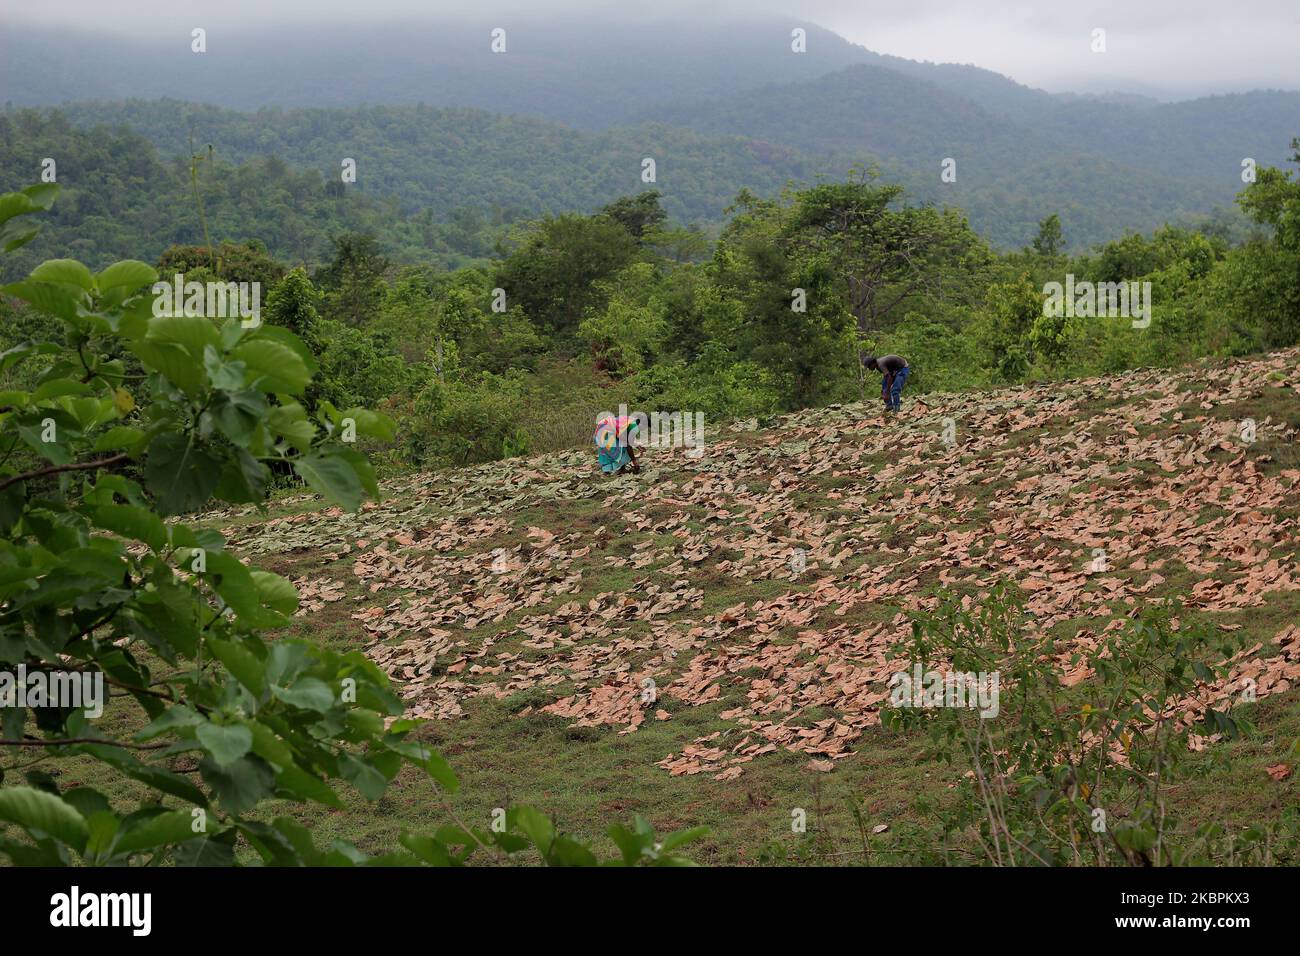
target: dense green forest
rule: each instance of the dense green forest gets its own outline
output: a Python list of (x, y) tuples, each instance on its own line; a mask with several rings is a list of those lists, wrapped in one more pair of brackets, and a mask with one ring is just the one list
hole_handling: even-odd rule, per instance
[[(1117, 230), (1149, 230), (1167, 222), (1193, 226), (1212, 219), (1224, 228), (1241, 229), (1241, 220), (1225, 208), (1240, 185), (1241, 160), (1250, 156), (1263, 165), (1285, 158), (1277, 144), (1289, 140), (1300, 112), (1300, 94), (1263, 92), (1138, 108), (1088, 100), (1054, 105), (1023, 122), (979, 105), (963, 94), (882, 66), (857, 66), (812, 80), (711, 101), (663, 108), (650, 113), (655, 119), (675, 127), (748, 136), (802, 150), (815, 149), (834, 158), (830, 165), (841, 170), (864, 160), (861, 151), (868, 146), (888, 176), (904, 184), (915, 198), (961, 207), (977, 230), (1002, 248), (1027, 243), (1044, 208), (1056, 208), (1076, 250), (1115, 237)], [(955, 180), (941, 182), (940, 163), (950, 156), (955, 162)]]
[[(130, 102), (119, 104), (72, 104), (48, 115), (68, 118), (76, 128), (88, 129), (99, 123), (127, 126), (150, 140), (164, 157), (188, 153), (191, 133), (196, 144), (212, 144), (222, 158), (237, 163), (272, 155), (297, 168), (315, 169), (342, 195), (342, 160), (356, 160), (356, 181), (345, 190), (396, 203), (408, 214), (430, 209), (439, 220), (460, 208), (488, 218), (592, 210), (641, 185), (643, 158), (656, 160), (655, 176), (669, 214), (683, 222), (719, 222), (727, 204), (742, 187), (773, 194), (791, 179), (805, 181), (833, 172), (830, 162), (817, 163), (792, 148), (730, 136), (711, 135), (658, 124), (586, 134), (538, 120), (503, 116), (476, 110), (418, 107), (376, 107), (349, 109), (270, 109), (248, 114), (176, 101)], [(848, 165), (833, 170), (842, 176)]]
[[(1232, 193), (1153, 166), (1140, 169), (1063, 149), (1026, 157), (1020, 135), (936, 89), (923, 108), (974, 145), (956, 157), (956, 182), (940, 183), (938, 157), (946, 156), (948, 133), (906, 122), (914, 101), (901, 100), (870, 132), (881, 154), (857, 152), (848, 134), (825, 134), (828, 155), (816, 159), (798, 146), (820, 128), (845, 129), (860, 115), (856, 105), (874, 97), (838, 73), (810, 89), (778, 89), (748, 118), (716, 114), (697, 132), (667, 123), (584, 134), (538, 121), (472, 111), (406, 107), (334, 110), (265, 110), (249, 114), (175, 101), (74, 104), (54, 111), (13, 111), (0, 115), (0, 184), (15, 189), (49, 157), (62, 161), (60, 180), (75, 198), (56, 213), (103, 262), (134, 250), (153, 255), (170, 242), (193, 241), (199, 228), (192, 202), (176, 205), (174, 215), (158, 218), (156, 206), (190, 194), (191, 147), (213, 161), (207, 197), (216, 226), (230, 239), (256, 235), (282, 258), (313, 263), (328, 248), (322, 232), (371, 231), (397, 261), (456, 266), (487, 257), (509, 223), (570, 210), (588, 212), (644, 185), (660, 190), (664, 209), (674, 221), (716, 233), (733, 198), (743, 188), (771, 197), (786, 185), (833, 181), (854, 168), (873, 168), (907, 188), (912, 200), (960, 207), (976, 230), (1002, 249), (1026, 245), (1047, 210), (1059, 214), (1069, 246), (1078, 252), (1127, 230), (1147, 231), (1168, 222), (1243, 238), (1247, 220), (1217, 202)], [(730, 125), (764, 125), (773, 138), (758, 140), (727, 133)], [(49, 249), (23, 249), (9, 274)], [(642, 160), (656, 159), (654, 184), (641, 183)], [(356, 182), (342, 182), (343, 159), (356, 160)], [(106, 207), (123, 212), (112, 224), (95, 212)], [(146, 223), (166, 222), (166, 234)]]
[[(710, 421), (755, 417), (867, 396), (878, 383), (857, 362), (865, 351), (897, 351), (915, 362), (912, 391), (980, 387), (1184, 362), (1198, 356), (1241, 354), (1300, 342), (1300, 186), (1290, 173), (1266, 167), (1238, 199), (1257, 232), (1247, 240), (1171, 226), (1114, 240), (1088, 253), (1069, 256), (1060, 218), (1045, 215), (1031, 244), (1019, 252), (999, 253), (956, 210), (911, 203), (901, 187), (863, 174), (767, 197), (741, 189), (716, 240), (672, 224), (655, 189), (630, 194), (589, 214), (563, 213), (511, 228), (490, 253), (461, 243), (459, 254), (484, 253), (482, 260), (455, 269), (439, 262), (402, 263), (365, 227), (375, 225), (385, 206), (327, 196), (316, 174), (293, 174), (274, 159), (228, 167), (184, 164), (138, 163), (139, 140), (125, 134), (99, 142), (99, 155), (124, 151), (140, 178), (110, 182), (106, 195), (125, 195), (154, 176), (171, 186), (155, 206), (88, 211), (126, 224), (121, 242), (139, 242), (139, 230), (173, 218), (192, 227), (154, 231), (154, 246), (191, 234), (203, 209), (217, 248), (187, 242), (159, 252), (161, 273), (263, 283), (268, 321), (299, 334), (317, 357), (321, 370), (310, 401), (381, 408), (399, 421), (398, 437), (376, 449), (392, 467), (456, 464), (569, 446), (588, 439), (595, 414), (623, 402), (647, 409), (702, 411)], [(1050, 316), (1044, 308), (1044, 289), (1070, 275), (1078, 281), (1151, 283), (1151, 322), (1144, 326), (1128, 317)], [(94, 259), (105, 252), (95, 234), (63, 241), (57, 219), (41, 242)], [(338, 229), (318, 259), (294, 243)], [(67, 204), (73, 211), (99, 194), (68, 189)], [(420, 221), (395, 220), (416, 236)], [(261, 209), (272, 187), (279, 200)], [(81, 157), (93, 169), (94, 150)]]
[(55, 158), (55, 172), (64, 188), (60, 203), (49, 212), (49, 227), (30, 244), (14, 252), (1, 267), (6, 278), (14, 278), (49, 256), (76, 256), (99, 266), (129, 255), (157, 258), (167, 246), (201, 241), (203, 233), (191, 175), (192, 164), (200, 177), (200, 194), (211, 233), (229, 240), (257, 240), (287, 262), (316, 263), (328, 255), (330, 235), (353, 231), (380, 234), (385, 249), (399, 259), (453, 267), (488, 256), (507, 223), (523, 211), (495, 206), (485, 210), (450, 208), (447, 215), (436, 219), (430, 208), (407, 214), (397, 202), (344, 191), (314, 170), (297, 170), (277, 157), (259, 157), (238, 165), (205, 149), (165, 161), (142, 135), (125, 129), (78, 130), (58, 113), (45, 117), (26, 111), (0, 117), (0, 188), (12, 190), (39, 176), (43, 158)]

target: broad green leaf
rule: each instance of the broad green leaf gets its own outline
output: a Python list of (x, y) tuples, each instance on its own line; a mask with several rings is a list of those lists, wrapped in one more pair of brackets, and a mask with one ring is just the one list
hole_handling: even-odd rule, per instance
[(172, 344), (182, 347), (192, 359), (201, 363), (207, 347), (220, 348), (220, 335), (215, 325), (210, 319), (200, 316), (173, 315), (154, 318), (148, 329), (146, 340), (150, 342)]
[(339, 809), (344, 808), (344, 803), (338, 795), (326, 782), (294, 765), (290, 764), (280, 769), (276, 775), (277, 788), (285, 792), (282, 795), (290, 799), (313, 802)]
[(0, 820), (16, 824), (30, 831), (38, 830), (80, 851), (84, 845), (89, 833), (86, 821), (75, 809), (54, 794), (24, 786), (0, 787)]
[(323, 713), (331, 708), (337, 701), (337, 697), (327, 684), (317, 678), (311, 677), (298, 678), (290, 687), (272, 686), (271, 691), (273, 696), (295, 707)]
[(272, 795), (274, 783), (274, 772), (265, 762), (249, 754), (223, 768), (210, 760), (200, 762), (200, 774), (213, 790), (221, 807), (229, 814), (242, 814), (252, 809), (262, 800)]
[(155, 513), (146, 508), (129, 505), (110, 504), (100, 506), (94, 509), (92, 519), (97, 526), (143, 542), (156, 552), (161, 552), (166, 548), (168, 539), (165, 525)]
[(358, 407), (348, 409), (340, 413), (336, 423), (339, 427), (336, 431), (336, 438), (349, 419), (353, 422), (358, 435), (375, 438), (385, 441), (391, 441), (395, 432), (395, 424), (389, 416), (363, 408)]
[(235, 865), (234, 849), (237, 836), (237, 830), (230, 828), (212, 836), (203, 836), (190, 839), (175, 846), (172, 851), (172, 860), (177, 867), (231, 867)]
[(205, 642), (213, 654), (237, 680), (256, 696), (260, 698), (265, 686), (264, 673), (264, 664), (250, 652), (235, 642), (209, 636)]
[(213, 399), (209, 411), (221, 432), (237, 446), (246, 447), (251, 443), (259, 425), (266, 415), (267, 403), (263, 395), (250, 391), (221, 392)]
[(195, 819), (190, 810), (174, 810), (155, 815), (120, 832), (111, 850), (115, 854), (127, 854), (182, 842), (194, 838), (196, 834), (194, 830)]
[(351, 463), (339, 455), (326, 455), (317, 454), (302, 457), (294, 461), (295, 470), (311, 488), (329, 500), (338, 504), (350, 511), (354, 511), (359, 507), (364, 495), (362, 483)]
[(342, 776), (352, 784), (366, 798), (373, 801), (382, 796), (388, 785), (388, 779), (377, 769), (368, 763), (349, 754), (344, 754), (340, 760), (340, 769)]
[(664, 836), (660, 844), (660, 852), (666, 853), (689, 842), (702, 838), (708, 834), (710, 828), (703, 826), (673, 832)]
[(233, 457), (227, 460), (222, 470), (220, 479), (213, 493), (216, 498), (231, 503), (260, 503), (265, 499), (270, 476), (269, 469), (244, 449), (237, 448)]
[(301, 394), (310, 379), (310, 372), (307, 365), (298, 353), (282, 343), (263, 338), (255, 338), (240, 343), (230, 354), (230, 359), (243, 362), (247, 369), (247, 382), (250, 387), (256, 387), (269, 392)]
[(300, 358), (311, 375), (315, 375), (319, 370), (315, 357), (302, 339), (287, 328), (267, 324), (263, 324), (257, 329), (251, 338), (269, 340), (290, 349)]
[(95, 276), (96, 284), (101, 293), (113, 289), (121, 289), (127, 292), (131, 292), (158, 282), (158, 274), (155, 269), (142, 262), (134, 260), (123, 260), (108, 266)]
[(75, 379), (59, 378), (43, 382), (31, 395), (31, 400), (36, 403), (43, 402), (51, 398), (67, 395), (85, 395), (93, 391), (91, 386)]
[(220, 478), (220, 461), (197, 445), (194, 438), (172, 432), (159, 434), (150, 444), (144, 470), (146, 486), (158, 498), (158, 511), (165, 516), (197, 510), (207, 503)]
[(136, 454), (141, 450), (144, 442), (147, 438), (147, 433), (140, 429), (131, 426), (119, 425), (109, 428), (98, 436), (95, 442), (94, 451), (98, 452), (117, 451), (124, 451), (129, 454)]
[(207, 569), (202, 575), (227, 605), (241, 618), (254, 626), (269, 625), (284, 620), (273, 613), (263, 609), (257, 585), (249, 569), (233, 555), (225, 552), (207, 555)]
[(529, 838), (542, 854), (546, 855), (555, 837), (554, 828), (550, 820), (534, 808), (527, 806), (518, 806), (511, 811), (515, 823)]
[(124, 748), (103, 744), (76, 744), (74, 750), (89, 754), (149, 787), (201, 806), (208, 806), (207, 796), (189, 778), (166, 769), (141, 762)]
[(220, 767), (226, 767), (249, 752), (252, 747), (253, 736), (249, 729), (242, 725), (220, 725), (209, 722), (199, 725), (196, 729), (196, 737)]
[(70, 259), (56, 259), (46, 261), (31, 271), (30, 280), (43, 282), (62, 283), (76, 286), (88, 292), (94, 289), (94, 278), (88, 268), (80, 262)]
[(250, 575), (256, 588), (258, 598), (262, 604), (287, 615), (294, 613), (298, 607), (298, 594), (292, 582), (281, 576), (267, 571), (251, 570)]
[(78, 287), (64, 283), (45, 283), (37, 281), (27, 280), (0, 287), (0, 291), (27, 302), (39, 311), (52, 315), (69, 322), (75, 321), (79, 315), (79, 306), (85, 305), (88, 299), (88, 294)]

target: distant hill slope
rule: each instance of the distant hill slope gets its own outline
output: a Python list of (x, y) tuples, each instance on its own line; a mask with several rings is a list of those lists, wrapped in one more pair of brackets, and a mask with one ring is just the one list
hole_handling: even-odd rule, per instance
[[(1291, 137), (1300, 134), (1300, 93), (1268, 91), (1167, 104), (1126, 105), (1093, 98), (1060, 99), (995, 81), (974, 68), (960, 75), (984, 82), (986, 108), (957, 92), (960, 82), (936, 83), (879, 66), (858, 65), (808, 81), (765, 88), (706, 102), (674, 104), (645, 111), (644, 117), (678, 127), (739, 135), (779, 143), (813, 155), (885, 157), (884, 168), (922, 198), (963, 207), (976, 227), (1002, 245), (1026, 243), (1035, 223), (1050, 211), (1061, 212), (1067, 240), (1076, 245), (1203, 214), (1230, 203), (1241, 187), (1241, 159), (1251, 156), (1261, 165), (1285, 164)], [(948, 156), (957, 160), (957, 182), (941, 183), (940, 164)]]
[[(791, 146), (652, 123), (595, 131), (580, 131), (532, 118), (508, 117), (479, 110), (402, 106), (262, 110), (246, 113), (171, 100), (70, 104), (47, 114), (66, 117), (78, 130), (126, 126), (152, 142), (164, 158), (189, 155), (191, 138), (199, 150), (212, 143), (217, 156), (235, 163), (271, 155), (293, 166), (318, 171), (328, 183), (340, 184), (342, 159), (356, 159), (358, 180), (347, 191), (395, 202), (408, 213), (430, 208), (439, 220), (458, 207), (498, 211), (507, 218), (571, 211), (589, 212), (618, 197), (652, 187), (662, 191), (667, 212), (679, 222), (716, 223), (742, 187), (773, 195), (790, 180), (811, 181), (822, 175), (841, 176), (847, 170), (826, 157), (814, 160)], [(642, 182), (642, 160), (655, 158), (657, 182)]]
[[(191, 53), (188, 29), (170, 37), (131, 37), (14, 27), (0, 43), (0, 98), (19, 106), (49, 105), (71, 100), (173, 97), (246, 110), (269, 106), (351, 106), (377, 104), (480, 108), (502, 113), (534, 116), (583, 128), (597, 128), (622, 122), (648, 105), (689, 97), (723, 95), (769, 83), (805, 80), (864, 60), (868, 52), (813, 24), (775, 17), (718, 22), (703, 11), (688, 22), (608, 20), (599, 15), (489, 18), (468, 13), (456, 18), (434, 15), (420, 22), (295, 26), (231, 32), (209, 29), (206, 54)], [(790, 32), (796, 25), (808, 30), (808, 54), (792, 54)], [(506, 53), (491, 52), (491, 30), (506, 29)]]
[[(983, 234), (1002, 248), (1026, 245), (1040, 220), (1054, 211), (1062, 216), (1067, 246), (1077, 249), (1170, 222), (1197, 221), (1233, 203), (1244, 157), (1268, 166), (1285, 162), (1290, 137), (1300, 134), (1300, 92), (1264, 91), (1163, 104), (1142, 97), (1053, 95), (972, 65), (922, 63), (868, 51), (814, 25), (777, 18), (725, 21), (702, 16), (697, 21), (630, 24), (593, 17), (507, 20), (507, 53), (492, 54), (489, 31), (500, 23), (478, 19), (268, 30), (262, 33), (209, 33), (207, 54), (191, 53), (188, 36), (142, 39), (13, 28), (1, 42), (0, 83), (12, 105), (145, 97), (151, 102), (66, 105), (77, 126), (126, 123), (157, 144), (164, 159), (188, 151), (189, 130), (232, 160), (270, 154), (333, 179), (344, 155), (359, 160), (357, 191), (444, 218), (454, 207), (513, 209), (525, 216), (564, 209), (587, 210), (638, 188), (641, 158), (655, 157), (668, 210), (680, 222), (714, 222), (741, 186), (770, 195), (787, 182), (841, 177), (854, 164), (876, 163), (920, 200), (959, 205)], [(939, 163), (948, 156), (958, 160), (957, 182), (941, 183)], [(790, 30), (807, 29), (807, 53), (790, 52)]]

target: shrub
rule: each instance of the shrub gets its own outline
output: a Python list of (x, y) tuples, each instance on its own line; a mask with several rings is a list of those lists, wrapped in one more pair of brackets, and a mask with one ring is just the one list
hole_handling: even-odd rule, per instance
[(1276, 863), (1297, 850), (1296, 830), (1284, 822), (1280, 833), (1258, 827), (1230, 836), (1214, 825), (1189, 829), (1169, 812), (1164, 795), (1185, 769), (1189, 732), (1234, 736), (1247, 728), (1237, 716), (1206, 708), (1196, 729), (1184, 720), (1185, 703), (1203, 681), (1213, 681), (1227, 673), (1226, 662), (1238, 648), (1184, 621), (1175, 606), (1151, 606), (1120, 630), (1107, 630), (1094, 649), (1072, 652), (1070, 667), (1082, 669), (1087, 678), (1071, 687), (1061, 680), (1062, 653), (1049, 634), (1034, 630), (1012, 588), (1001, 583), (973, 609), (950, 597), (935, 613), (914, 618), (912, 636), (893, 649), (894, 656), (924, 671), (999, 675), (999, 707), (991, 720), (963, 707), (889, 708), (885, 722), (900, 728), (920, 726), (928, 730), (936, 758), (967, 771), (955, 780), (959, 798), (955, 809), (919, 808), (937, 813), (938, 824), (909, 832), (914, 858), (944, 861), (947, 849), (964, 839), (973, 842), (985, 863), (997, 865), (1204, 865), (1228, 862)]

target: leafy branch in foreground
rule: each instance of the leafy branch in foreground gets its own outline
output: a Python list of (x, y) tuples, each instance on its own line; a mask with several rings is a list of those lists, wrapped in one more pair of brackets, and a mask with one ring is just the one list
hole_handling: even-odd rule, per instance
[[(375, 859), (340, 841), (318, 849), (302, 824), (256, 812), (264, 801), (278, 799), (342, 808), (341, 781), (371, 801), (379, 798), (404, 765), (418, 766), (442, 792), (454, 793), (458, 780), (441, 756), (411, 737), (420, 722), (407, 719), (385, 675), (358, 651), (341, 654), (297, 638), (266, 642), (261, 632), (286, 625), (299, 604), (293, 585), (278, 575), (244, 565), (216, 531), (175, 519), (217, 501), (260, 505), (274, 471), (292, 469), (316, 492), (350, 510), (377, 493), (374, 472), (352, 443), (353, 435), (391, 438), (389, 420), (359, 407), (340, 411), (323, 401), (313, 418), (301, 400), (317, 366), (309, 349), (289, 330), (221, 315), (154, 314), (156, 271), (142, 262), (121, 261), (95, 274), (74, 260), (52, 260), (0, 291), (60, 320), (61, 340), (27, 342), (0, 354), (0, 373), (25, 363), (24, 388), (0, 392), (0, 427), (8, 444), (0, 473), (0, 757), (0, 777), (24, 770), (26, 785), (0, 785), (0, 852), (17, 864), (234, 864), (248, 857), (269, 865), (460, 864), (480, 850), (509, 856), (531, 848), (549, 865), (597, 864), (590, 848), (560, 833), (540, 812), (523, 806), (507, 811), (504, 828), (484, 831), (454, 822), (429, 835), (405, 834), (395, 851)], [(45, 760), (95, 762), (146, 787), (147, 796), (129, 813), (91, 786), (64, 788), (37, 766)], [(620, 863), (670, 865), (687, 862), (673, 852), (700, 830), (660, 837), (639, 818), (631, 829), (611, 828)], [(37, 186), (0, 197), (0, 247), (11, 252), (37, 233), (19, 217), (50, 208), (58, 187)]]

